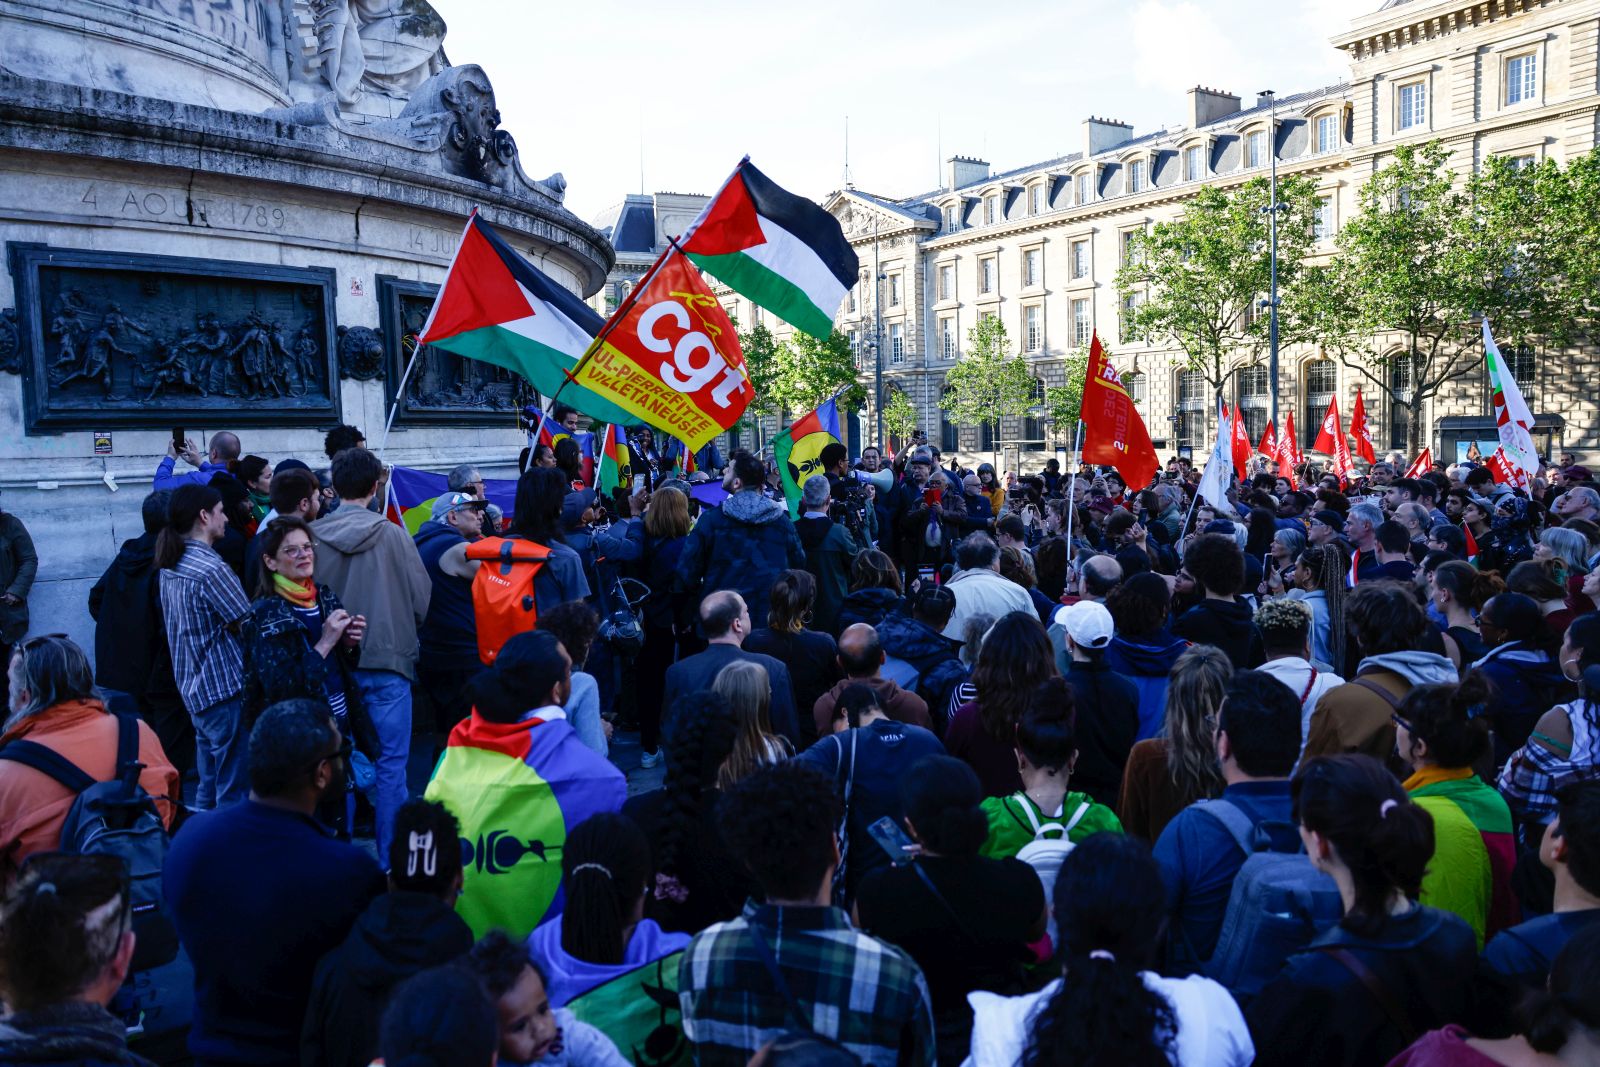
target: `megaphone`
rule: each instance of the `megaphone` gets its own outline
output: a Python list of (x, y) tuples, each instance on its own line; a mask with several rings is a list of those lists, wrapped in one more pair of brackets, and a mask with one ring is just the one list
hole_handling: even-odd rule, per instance
[(881, 493), (886, 493), (894, 486), (894, 476), (892, 471), (886, 469), (871, 473), (853, 469), (848, 472), (856, 481), (874, 486)]

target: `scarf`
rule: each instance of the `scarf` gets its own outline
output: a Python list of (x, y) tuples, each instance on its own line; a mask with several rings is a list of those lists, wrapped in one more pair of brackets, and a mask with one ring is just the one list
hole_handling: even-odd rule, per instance
[(310, 580), (303, 582), (297, 582), (278, 572), (273, 572), (273, 582), (275, 591), (298, 608), (310, 608), (316, 605), (317, 598), (316, 585)]

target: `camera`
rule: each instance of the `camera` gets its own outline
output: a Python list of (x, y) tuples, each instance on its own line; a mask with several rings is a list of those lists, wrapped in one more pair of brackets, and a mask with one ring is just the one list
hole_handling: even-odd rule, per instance
[(866, 509), (871, 506), (866, 483), (850, 479), (839, 479), (832, 482), (829, 516), (834, 522), (844, 525), (860, 541), (865, 541)]

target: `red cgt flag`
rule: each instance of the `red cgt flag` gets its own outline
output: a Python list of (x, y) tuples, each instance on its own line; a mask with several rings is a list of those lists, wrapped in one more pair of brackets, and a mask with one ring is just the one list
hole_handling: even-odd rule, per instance
[(1431, 453), (1431, 446), (1424, 448), (1412, 465), (1405, 472), (1403, 477), (1412, 479), (1417, 478), (1431, 470), (1433, 465), (1433, 459)]
[(1363, 394), (1359, 388), (1351, 418), (1350, 431), (1355, 440), (1355, 450), (1358, 455), (1370, 464), (1375, 462), (1375, 453), (1369, 428), (1367, 424)]
[(1146, 427), (1116, 370), (1110, 365), (1096, 334), (1092, 337), (1089, 361), (1083, 390), (1080, 416), (1084, 424), (1083, 462), (1115, 466), (1130, 489), (1141, 489), (1148, 485), (1160, 465)]
[(1274, 422), (1270, 422), (1263, 433), (1261, 440), (1256, 450), (1260, 454), (1274, 460), (1278, 459), (1278, 448), (1276, 428)]
[(1245, 476), (1253, 450), (1244, 421), (1242, 408), (1236, 406), (1232, 414), (1232, 456), (1236, 472), (1242, 480)]
[(1342, 429), (1336, 397), (1331, 398), (1313, 449), (1333, 456), (1333, 472), (1343, 484), (1347, 482), (1353, 472), (1353, 462), (1346, 437)]

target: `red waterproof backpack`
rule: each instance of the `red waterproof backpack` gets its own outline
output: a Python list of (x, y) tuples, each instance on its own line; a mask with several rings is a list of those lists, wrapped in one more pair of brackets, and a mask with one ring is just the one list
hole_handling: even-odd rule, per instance
[(465, 558), (481, 562), (472, 585), (474, 612), (480, 660), (490, 666), (506, 642), (516, 634), (533, 631), (538, 623), (534, 580), (551, 554), (549, 548), (527, 539), (492, 537), (468, 543)]

